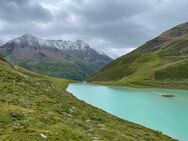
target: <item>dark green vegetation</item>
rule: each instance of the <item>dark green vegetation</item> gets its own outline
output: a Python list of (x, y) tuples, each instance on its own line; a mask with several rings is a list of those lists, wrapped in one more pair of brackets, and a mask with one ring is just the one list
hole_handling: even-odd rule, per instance
[(160, 96), (172, 98), (176, 96), (172, 94), (164, 94)]
[(10, 41), (0, 47), (0, 53), (2, 57), (12, 64), (16, 64), (31, 71), (50, 76), (76, 80), (84, 80), (88, 76), (94, 73), (106, 64), (110, 62), (112, 59), (106, 55), (99, 53), (93, 49), (86, 43), (80, 40), (73, 41), (55, 40), (47, 40), (41, 39), (30, 34), (25, 34), (25, 35)]
[(89, 78), (88, 81), (104, 83), (108, 85), (134, 86), (139, 87), (137, 86), (144, 87), (156, 87), (175, 88), (188, 89), (188, 23), (184, 23), (165, 32), (158, 37), (152, 40), (147, 42), (143, 45), (130, 53), (119, 58), (107, 65), (98, 72)]
[(76, 61), (71, 63), (62, 61), (63, 62), (50, 62), (46, 60), (41, 60), (36, 62), (36, 60), (31, 63), (30, 64), (31, 60), (30, 61), (26, 61), (20, 62), (15, 59), (10, 59), (13, 61), (9, 61), (13, 64), (17, 64), (22, 67), (32, 71), (38, 73), (45, 75), (62, 78), (65, 78), (73, 80), (82, 80), (84, 79), (91, 74), (97, 71), (98, 67), (97, 69), (95, 66), (90, 65), (86, 62), (82, 61)]
[(172, 141), (173, 139), (162, 134), (127, 121), (122, 120), (89, 105), (82, 101), (77, 100), (77, 99), (65, 90), (69, 82), (62, 79), (46, 77), (28, 71), (16, 66), (10, 65), (0, 59), (0, 130), (0, 141), (38, 141), (42, 140), (55, 141), (116, 141), (131, 141), (135, 140), (140, 141)]

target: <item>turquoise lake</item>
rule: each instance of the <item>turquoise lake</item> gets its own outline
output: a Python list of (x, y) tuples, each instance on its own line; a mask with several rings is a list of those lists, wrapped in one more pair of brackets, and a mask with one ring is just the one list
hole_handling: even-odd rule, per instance
[[(186, 90), (157, 89), (145, 89), (129, 88), (111, 87), (92, 84), (82, 83), (76, 83), (74, 84), (69, 84), (67, 91), (71, 92), (75, 96), (79, 99), (84, 101), (88, 103), (123, 119), (131, 121), (152, 129), (160, 131), (164, 133), (181, 141), (188, 141), (188, 91)], [(160, 96), (164, 94), (172, 94), (176, 97), (166, 97)]]

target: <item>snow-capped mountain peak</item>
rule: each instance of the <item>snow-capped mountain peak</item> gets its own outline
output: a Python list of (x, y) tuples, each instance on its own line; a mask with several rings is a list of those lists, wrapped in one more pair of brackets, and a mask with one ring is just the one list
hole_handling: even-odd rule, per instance
[(22, 36), (11, 41), (12, 42), (14, 42), (18, 44), (27, 44), (30, 46), (38, 47), (36, 46), (47, 48), (55, 48), (63, 50), (88, 50), (90, 48), (89, 45), (82, 40), (77, 40), (73, 41), (65, 40), (59, 39), (61, 40), (53, 40), (41, 39), (37, 37), (32, 35), (32, 34), (27, 33), (23, 35)]
[(39, 38), (32, 35), (28, 33), (27, 33), (23, 35), (22, 36), (17, 38), (10, 41), (9, 43), (11, 43), (24, 44), (22, 43), (32, 46), (33, 45), (37, 45), (35, 44), (39, 43), (40, 38), (39, 40)]
[(66, 50), (87, 50), (89, 47), (89, 45), (83, 41), (81, 40), (70, 41), (68, 40), (46, 40), (44, 41), (48, 42), (49, 46), (51, 46), (55, 47), (59, 49)]
[(81, 40), (70, 41), (68, 40), (52, 40), (42, 39), (34, 36), (30, 34), (25, 34), (18, 38), (12, 40), (8, 42), (0, 47), (0, 53), (4, 54), (5, 58), (7, 58), (12, 62), (16, 64), (31, 70), (35, 70), (35, 71), (43, 74), (57, 77), (61, 77), (69, 79), (82, 80), (93, 73), (94, 73), (103, 66), (111, 61), (112, 59), (106, 55), (101, 54), (95, 50), (91, 48), (88, 44)]
[(25, 33), (25, 34), (21, 36), (24, 38), (37, 38), (35, 36), (29, 33)]

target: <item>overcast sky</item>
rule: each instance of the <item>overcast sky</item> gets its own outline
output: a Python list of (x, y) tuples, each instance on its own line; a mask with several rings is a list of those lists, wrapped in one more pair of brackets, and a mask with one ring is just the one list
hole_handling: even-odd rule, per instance
[(188, 21), (188, 0), (116, 0), (0, 0), (0, 40), (8, 40), (20, 36), (25, 33), (30, 33), (42, 38), (60, 39), (73, 40), (80, 39), (85, 41), (90, 44), (91, 47), (104, 52), (114, 57), (116, 57), (126, 53), (158, 35), (162, 32), (178, 24)]

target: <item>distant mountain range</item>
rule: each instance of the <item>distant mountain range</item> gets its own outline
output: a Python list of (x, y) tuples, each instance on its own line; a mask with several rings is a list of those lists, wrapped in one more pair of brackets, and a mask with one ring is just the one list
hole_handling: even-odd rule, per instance
[(113, 61), (107, 65), (95, 74), (90, 77), (87, 81), (94, 81), (103, 82), (116, 85), (121, 85), (125, 86), (128, 85), (137, 86), (135, 85), (142, 86), (159, 87), (182, 88), (188, 88), (188, 22), (177, 26), (163, 33), (156, 38), (145, 43), (145, 44), (131, 52)]
[(67, 78), (65, 79), (82, 80), (88, 76), (94, 73), (112, 60), (109, 56), (98, 52), (90, 47), (88, 44), (81, 40), (72, 41), (60, 40), (47, 40), (41, 39), (30, 34), (24, 34), (24, 35), (15, 39), (9, 41), (5, 43), (1, 41), (0, 44), (0, 55), (6, 60), (10, 63), (19, 65), (23, 67), (32, 71), (51, 76), (58, 77)]

